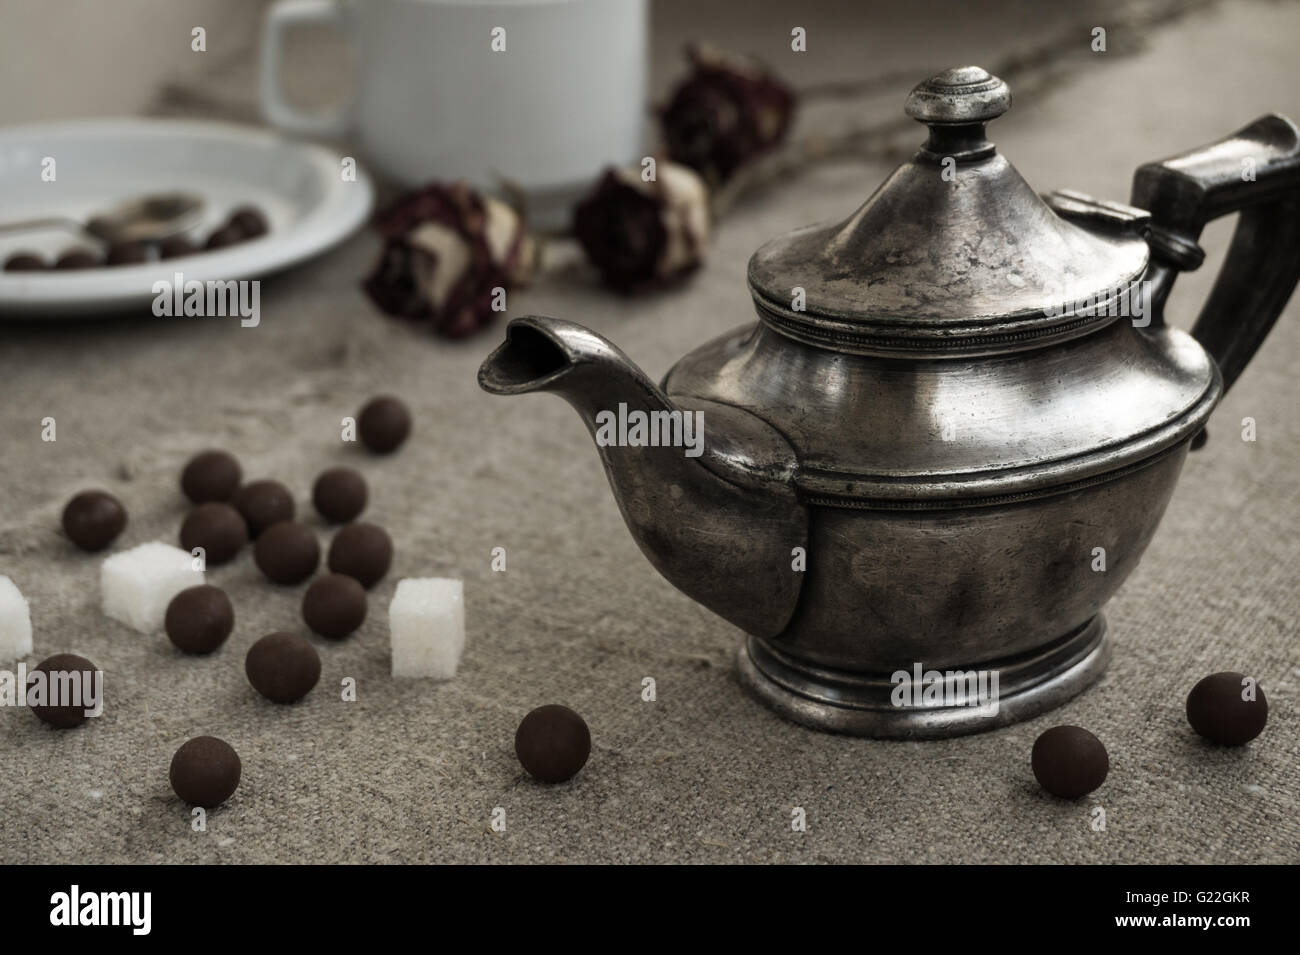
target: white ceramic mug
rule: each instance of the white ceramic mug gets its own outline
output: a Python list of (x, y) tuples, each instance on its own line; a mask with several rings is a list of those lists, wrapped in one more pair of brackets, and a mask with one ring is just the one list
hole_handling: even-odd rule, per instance
[[(296, 134), (354, 137), (370, 164), (405, 187), (434, 181), (464, 179), (487, 190), (507, 182), (524, 188), (531, 220), (542, 226), (561, 224), (571, 201), (591, 186), (604, 166), (639, 160), (646, 109), (646, 0), (279, 0), (268, 12), (263, 34), (260, 101), (268, 121)], [(358, 67), (353, 101), (328, 113), (307, 113), (287, 103), (280, 86), (282, 39), (287, 29), (302, 23), (331, 24), (355, 45)]]

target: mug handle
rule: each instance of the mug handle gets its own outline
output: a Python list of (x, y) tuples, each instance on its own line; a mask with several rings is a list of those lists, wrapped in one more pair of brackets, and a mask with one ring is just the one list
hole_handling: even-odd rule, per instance
[[(1138, 168), (1134, 177), (1130, 204), (1149, 211), (1153, 324), (1163, 323), (1163, 308), (1178, 272), (1197, 269), (1206, 257), (1198, 242), (1202, 229), (1208, 221), (1237, 211), (1239, 218), (1228, 254), (1191, 333), (1219, 365), (1226, 393), (1263, 342), (1300, 280), (1300, 130), (1286, 117), (1269, 114), (1218, 142)], [(1206, 438), (1204, 429), (1192, 441), (1193, 450), (1202, 446)]]
[(331, 0), (278, 0), (267, 12), (263, 28), (260, 63), (260, 97), (263, 116), (272, 124), (290, 132), (316, 136), (343, 136), (352, 126), (351, 104), (320, 112), (303, 111), (294, 106), (284, 97), (280, 82), (283, 38), (288, 29), (295, 25), (307, 23), (322, 23), (332, 26), (350, 40), (354, 32), (354, 22), (350, 5)]

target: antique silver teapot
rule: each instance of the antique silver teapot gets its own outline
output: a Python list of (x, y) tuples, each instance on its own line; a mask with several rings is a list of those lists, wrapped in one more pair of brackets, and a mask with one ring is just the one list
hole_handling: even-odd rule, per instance
[[(1222, 141), (1137, 170), (1129, 206), (1062, 191), (1040, 198), (985, 137), (985, 126), (1011, 105), (1007, 84), (976, 66), (938, 73), (912, 91), (905, 112), (929, 127), (929, 140), (844, 221), (799, 229), (766, 243), (751, 259), (747, 277), (759, 320), (707, 343), (678, 362), (658, 388), (607, 339), (575, 323), (543, 317), (518, 318), (478, 373), (482, 388), (497, 395), (553, 391), (572, 403), (592, 431), (627, 525), (650, 562), (679, 589), (747, 633), (737, 661), (741, 681), (780, 714), (820, 729), (880, 737), (944, 737), (1019, 721), (1060, 704), (1096, 680), (1110, 656), (1102, 607), (1137, 564), (1165, 510), (1189, 449), (1204, 440), (1206, 419), (1269, 331), (1300, 277), (1300, 132), (1284, 117), (1267, 115)], [(1177, 274), (1202, 264), (1199, 236), (1206, 221), (1234, 211), (1241, 213), (1227, 260), (1190, 336), (1165, 324), (1163, 307)], [(608, 441), (613, 414), (667, 426), (702, 413), (703, 443), (693, 453), (668, 441)]]

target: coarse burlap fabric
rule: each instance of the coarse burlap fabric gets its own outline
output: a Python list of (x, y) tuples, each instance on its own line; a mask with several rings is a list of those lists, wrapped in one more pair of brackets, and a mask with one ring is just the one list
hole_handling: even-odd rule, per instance
[[(243, 330), (233, 319), (131, 320), (0, 329), (0, 565), (31, 601), (37, 660), (59, 650), (82, 652), (107, 671), (107, 713), (75, 731), (55, 732), (21, 709), (0, 710), (0, 858), (8, 862), (1035, 862), (1294, 862), (1300, 860), (1296, 719), (1300, 432), (1300, 301), (1293, 301), (1257, 358), (1216, 413), (1208, 446), (1193, 457), (1145, 559), (1107, 609), (1115, 656), (1101, 683), (1049, 716), (983, 735), (941, 742), (880, 742), (818, 734), (783, 721), (745, 695), (731, 673), (739, 634), (657, 576), (625, 531), (589, 438), (567, 405), (551, 396), (499, 399), (479, 391), (474, 372), (502, 330), (453, 345), (376, 315), (358, 288), (378, 249), (365, 233), (317, 261), (264, 284), (261, 327)], [(276, 707), (250, 689), (243, 654), (262, 633), (299, 627), (302, 589), (268, 586), (247, 553), (207, 576), (231, 594), (238, 617), (235, 635), (211, 658), (182, 658), (161, 635), (140, 636), (99, 613), (98, 556), (77, 553), (57, 530), (62, 505), (77, 489), (102, 485), (124, 500), (132, 519), (117, 547), (175, 538), (185, 509), (176, 478), (187, 456), (208, 445), (233, 450), (249, 476), (285, 480), (314, 527), (308, 489), (320, 469), (350, 463), (371, 482), (370, 519), (390, 529), (397, 547), (393, 571), (371, 591), (369, 617), (357, 635), (336, 644), (320, 641), (322, 682), (302, 704)], [(991, 135), (1037, 189), (1069, 187), (1124, 201), (1136, 165), (1220, 136), (1270, 109), (1300, 116), (1294, 53), (1300, 7), (1237, 1), (1154, 29), (1144, 50), (1084, 69), (1018, 102)], [(692, 346), (753, 318), (744, 283), (746, 260), (761, 240), (810, 221), (846, 215), (890, 171), (887, 162), (826, 163), (732, 210), (718, 226), (707, 267), (681, 288), (635, 299), (616, 298), (570, 270), (511, 296), (510, 311), (573, 318), (611, 337), (655, 379)], [(463, 577), (469, 638), (458, 678), (445, 684), (390, 680), (386, 608), (400, 577)], [(1184, 698), (1199, 677), (1226, 668), (1257, 675), (1272, 712), (1263, 737), (1241, 750), (1207, 746), (1185, 724)], [(569, 784), (545, 788), (525, 777), (513, 754), (513, 731), (530, 707), (562, 701), (585, 715), (594, 739), (589, 765)], [(1033, 781), (1028, 758), (1036, 734), (1062, 721), (1089, 727), (1110, 749), (1111, 775), (1098, 792), (1074, 804), (1046, 796)], [(187, 736), (222, 736), (244, 760), (241, 788), (198, 832), (166, 781), (170, 757)], [(339, 421), (376, 392), (401, 394), (414, 410), (415, 434), (400, 454), (380, 460), (339, 444)], [(1211, 264), (1180, 282), (1171, 315), (1188, 326), (1231, 232), (1225, 222), (1206, 231)], [(58, 441), (42, 443), (40, 421), (56, 417)], [(507, 572), (490, 571), (492, 548), (506, 548)], [(1240, 440), (1242, 418), (1256, 419), (1257, 441)], [(640, 699), (645, 676), (657, 681), (657, 702)], [(793, 807), (806, 810), (807, 832), (791, 829)], [(489, 828), (494, 807), (505, 808), (505, 832)], [(356, 703), (339, 695), (345, 677), (356, 679)], [(1093, 828), (1094, 807), (1105, 808), (1105, 831)]]

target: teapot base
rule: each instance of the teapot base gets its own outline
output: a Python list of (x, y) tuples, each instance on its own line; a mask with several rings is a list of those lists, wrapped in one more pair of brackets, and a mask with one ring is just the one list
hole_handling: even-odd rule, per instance
[(1100, 613), (1079, 628), (1029, 654), (1010, 659), (979, 664), (966, 670), (922, 671), (919, 667), (889, 675), (858, 674), (809, 666), (770, 646), (766, 641), (748, 635), (737, 653), (737, 674), (741, 684), (782, 717), (818, 730), (866, 737), (904, 739), (936, 739), (977, 733), (1029, 719), (1063, 704), (1099, 679), (1110, 659), (1105, 620)]

